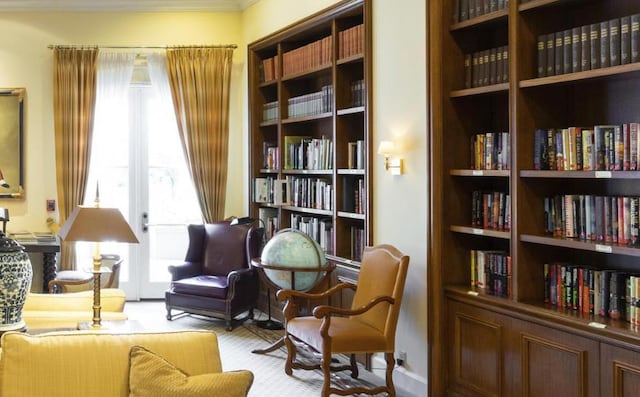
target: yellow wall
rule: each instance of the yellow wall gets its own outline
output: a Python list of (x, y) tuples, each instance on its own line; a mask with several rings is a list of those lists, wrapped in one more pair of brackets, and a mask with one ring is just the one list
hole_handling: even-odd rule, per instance
[(227, 201), (227, 214), (242, 215), (244, 210), (242, 206), (243, 185), (241, 148), (245, 146), (243, 141), (241, 104), (244, 93), (241, 84), (246, 47), (241, 40), (241, 13), (1, 13), (0, 18), (0, 87), (25, 87), (27, 92), (25, 130), (25, 200), (8, 199), (0, 200), (0, 206), (9, 207), (11, 220), (7, 226), (10, 231), (19, 230), (46, 231), (46, 198), (56, 198), (52, 92), (52, 51), (46, 47), (51, 44), (124, 45), (134, 45), (239, 44), (234, 54), (230, 116), (231, 151), (229, 161), (229, 179), (230, 189)]
[[(397, 350), (407, 352), (406, 371), (400, 370), (400, 385), (405, 385), (408, 390), (418, 390), (417, 395), (426, 395), (427, 353), (426, 317), (427, 309), (426, 284), (427, 256), (427, 156), (426, 75), (426, 12), (424, 0), (372, 0), (373, 44), (373, 147), (377, 148), (379, 140), (396, 139), (404, 149), (406, 175), (393, 177), (384, 170), (383, 158), (373, 154), (373, 215), (373, 243), (391, 243), (411, 257), (409, 274), (397, 336)], [(333, 0), (313, 1), (287, 0), (262, 0), (244, 11), (242, 27), (245, 42), (250, 43), (337, 2)], [(246, 71), (242, 76), (246, 88)], [(246, 135), (249, 127), (245, 123), (244, 130)], [(243, 109), (246, 115), (246, 97)]]

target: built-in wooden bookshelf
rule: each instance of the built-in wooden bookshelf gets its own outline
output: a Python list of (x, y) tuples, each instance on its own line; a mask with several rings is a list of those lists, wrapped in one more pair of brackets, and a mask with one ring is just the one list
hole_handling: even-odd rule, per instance
[(292, 227), (306, 231), (321, 245), (327, 257), (338, 265), (334, 278), (355, 281), (357, 277), (362, 250), (371, 240), (371, 173), (370, 160), (371, 138), (371, 15), (369, 2), (365, 0), (345, 0), (253, 43), (248, 47), (249, 77), (249, 139), (250, 216), (262, 218), (272, 231)]
[[(550, 265), (559, 264), (581, 278), (568, 278), (560, 287), (571, 298), (574, 290), (588, 293), (575, 295), (580, 304), (589, 302), (589, 293), (604, 297), (588, 280), (609, 270), (626, 281), (640, 274), (640, 245), (602, 240), (568, 236), (545, 229), (549, 211), (544, 202), (551, 197), (569, 197), (563, 225), (584, 224), (599, 211), (581, 204), (585, 197), (621, 197), (618, 202), (640, 196), (639, 171), (610, 169), (573, 170), (539, 169), (539, 152), (534, 151), (536, 129), (566, 129), (576, 126), (588, 131), (597, 126), (640, 122), (637, 104), (640, 99), (640, 32), (633, 20), (640, 22), (640, 3), (636, 0), (508, 0), (505, 10), (490, 10), (494, 1), (435, 0), (428, 2), (429, 80), (431, 221), (429, 249), (429, 394), (433, 396), (452, 395), (633, 395), (640, 380), (640, 326), (636, 322), (636, 287), (621, 291), (625, 298), (616, 300), (626, 311), (619, 316), (612, 308), (603, 316), (575, 303), (560, 304), (549, 298)], [(548, 57), (541, 52), (550, 34), (573, 47), (555, 48), (555, 39), (550, 50), (568, 60), (582, 35), (569, 42), (563, 39), (593, 26), (608, 26), (609, 56), (613, 45), (615, 57), (595, 66), (581, 58), (578, 65), (568, 64), (550, 74), (537, 68)], [(469, 56), (505, 46), (508, 51), (508, 81), (475, 87), (469, 75)], [(508, 230), (485, 229), (472, 222), (476, 210), (473, 192), (503, 192), (509, 195), (510, 220)], [(500, 131), (509, 133), (509, 159), (505, 169), (476, 169), (474, 135)], [(471, 259), (478, 252), (507, 253), (510, 259), (495, 263), (509, 276), (488, 278), (485, 282), (508, 283), (507, 293), (497, 296), (478, 286)], [(638, 214), (620, 207), (620, 217), (611, 217), (610, 222), (628, 222), (629, 229), (638, 224)], [(489, 11), (472, 17), (461, 14), (461, 6), (487, 3)]]

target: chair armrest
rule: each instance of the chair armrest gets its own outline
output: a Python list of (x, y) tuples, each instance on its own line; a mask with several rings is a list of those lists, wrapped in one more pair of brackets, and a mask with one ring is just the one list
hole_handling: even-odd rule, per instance
[(253, 269), (249, 268), (245, 268), (243, 269), (238, 269), (230, 272), (227, 276), (228, 281), (229, 285), (238, 281), (243, 278), (250, 277), (252, 277), (255, 273)]
[(287, 289), (282, 289), (276, 292), (276, 296), (279, 301), (289, 300), (292, 297), (296, 298), (311, 299), (313, 300), (318, 299), (322, 299), (330, 296), (337, 292), (347, 288), (354, 290), (357, 288), (355, 284), (344, 282), (346, 283), (340, 283), (320, 293), (311, 293)]
[(198, 262), (183, 262), (185, 263), (174, 265), (169, 265), (168, 270), (172, 276), (172, 281), (180, 280), (186, 278), (192, 277), (198, 275), (202, 273), (202, 264)]
[(395, 299), (389, 296), (379, 296), (374, 298), (365, 305), (355, 309), (346, 309), (325, 305), (319, 305), (313, 309), (313, 314), (316, 318), (320, 318), (327, 317), (333, 315), (347, 316), (358, 315), (367, 312), (375, 306), (383, 302), (387, 302), (394, 305)]

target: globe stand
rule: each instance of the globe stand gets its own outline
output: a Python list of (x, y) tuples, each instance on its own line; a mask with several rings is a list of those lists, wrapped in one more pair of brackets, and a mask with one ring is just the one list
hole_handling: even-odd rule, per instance
[(273, 320), (271, 316), (271, 295), (270, 290), (271, 289), (267, 288), (268, 306), (267, 305), (268, 313), (268, 319), (266, 320), (257, 321), (256, 323), (259, 328), (270, 330), (281, 330), (284, 328), (282, 323), (278, 321)]
[[(251, 265), (261, 270), (260, 273), (261, 278), (269, 285), (275, 286), (273, 282), (264, 274), (264, 269), (291, 272), (291, 289), (295, 291), (295, 272), (312, 272), (325, 273), (323, 277), (319, 279), (311, 289), (324, 282), (335, 267), (335, 264), (330, 264), (324, 267), (296, 267), (296, 268), (263, 264), (260, 258), (255, 258), (251, 260)], [(284, 346), (285, 344), (285, 337), (283, 336), (269, 346), (263, 349), (256, 349), (251, 352), (255, 354), (264, 354), (272, 352)], [(269, 316), (269, 320), (265, 320), (265, 323), (274, 322), (271, 318), (270, 309), (270, 296), (269, 298), (268, 306)], [(278, 322), (279, 323), (282, 330), (282, 324)], [(259, 327), (263, 328), (258, 324)]]

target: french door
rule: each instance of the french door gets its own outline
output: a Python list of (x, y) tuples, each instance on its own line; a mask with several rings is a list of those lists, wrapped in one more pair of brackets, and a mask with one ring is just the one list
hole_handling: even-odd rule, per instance
[(189, 176), (172, 110), (166, 98), (159, 98), (157, 92), (148, 85), (132, 85), (129, 91), (128, 106), (128, 119), (124, 117), (121, 128), (94, 137), (94, 153), (101, 153), (94, 158), (101, 163), (95, 177), (99, 186), (101, 205), (120, 208), (141, 243), (132, 245), (108, 243), (101, 245), (101, 253), (118, 253), (124, 257), (119, 287), (125, 291), (128, 300), (133, 300), (164, 297), (164, 291), (168, 288), (171, 279), (166, 266), (183, 261), (188, 245), (187, 224), (202, 222), (195, 191)]

